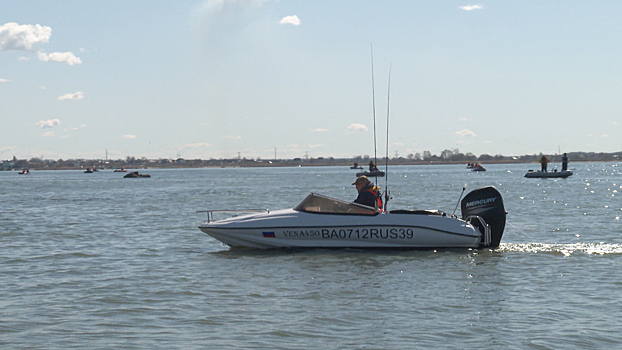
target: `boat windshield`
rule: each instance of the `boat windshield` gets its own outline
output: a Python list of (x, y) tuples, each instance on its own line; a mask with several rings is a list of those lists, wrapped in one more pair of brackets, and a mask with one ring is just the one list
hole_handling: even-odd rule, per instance
[(311, 193), (293, 209), (295, 210), (307, 212), (318, 213), (341, 214), (369, 215), (373, 215), (377, 214), (377, 209), (355, 203), (343, 201), (338, 199), (328, 197), (313, 193)]

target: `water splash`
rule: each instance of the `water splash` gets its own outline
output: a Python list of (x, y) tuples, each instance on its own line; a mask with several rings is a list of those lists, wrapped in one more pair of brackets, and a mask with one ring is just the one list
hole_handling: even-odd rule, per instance
[(517, 252), (562, 254), (565, 256), (569, 256), (575, 253), (582, 253), (590, 255), (622, 254), (622, 244), (601, 243), (572, 243), (568, 244), (534, 243), (502, 243), (497, 251), (506, 252)]

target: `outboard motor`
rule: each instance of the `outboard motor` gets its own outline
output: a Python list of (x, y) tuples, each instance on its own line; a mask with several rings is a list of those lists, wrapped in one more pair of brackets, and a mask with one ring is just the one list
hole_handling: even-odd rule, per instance
[[(501, 195), (496, 188), (490, 186), (474, 190), (466, 195), (461, 202), (461, 211), (463, 220), (469, 221), (474, 226), (478, 228), (482, 234), (482, 240), (479, 247), (484, 247), (497, 248), (500, 244), (506, 221), (506, 213)], [(486, 231), (489, 231), (490, 235), (489, 243), (487, 242)], [(476, 216), (482, 218), (485, 224), (476, 218)]]

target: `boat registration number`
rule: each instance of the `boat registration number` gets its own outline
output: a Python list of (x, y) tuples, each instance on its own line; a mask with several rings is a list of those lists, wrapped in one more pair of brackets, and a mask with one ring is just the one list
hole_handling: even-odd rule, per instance
[(390, 228), (386, 229), (380, 228), (362, 228), (358, 229), (311, 229), (289, 230), (283, 230), (282, 232), (285, 237), (294, 238), (298, 237), (305, 238), (315, 237), (325, 239), (412, 239), (414, 236), (414, 230), (410, 228)]
[(414, 237), (414, 230), (407, 228), (391, 228), (387, 229), (377, 228), (365, 228), (361, 229), (321, 229), (322, 238), (327, 239), (410, 239)]

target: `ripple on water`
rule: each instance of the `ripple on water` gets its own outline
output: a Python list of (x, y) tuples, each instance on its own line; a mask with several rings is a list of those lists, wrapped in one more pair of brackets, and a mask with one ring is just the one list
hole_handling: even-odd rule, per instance
[(474, 174), (460, 166), (397, 166), (389, 184), (394, 194), (392, 208), (437, 209), (452, 213), (465, 182), (470, 189), (493, 184), (503, 193), (509, 222), (499, 250), (372, 251), (356, 250), (300, 250), (278, 251), (230, 250), (196, 228), (205, 215), (194, 211), (209, 208), (292, 208), (310, 190), (344, 199), (353, 199), (352, 173), (338, 167), (319, 168), (148, 170), (153, 177), (147, 181), (128, 181), (106, 170), (93, 176), (72, 172), (34, 172), (28, 179), (0, 172), (0, 198), (5, 205), (0, 213), (0, 348), (176, 348), (335, 349), (483, 348), (612, 348), (621, 343), (622, 311), (617, 304), (622, 278), (617, 272), (622, 264), (620, 184), (620, 168), (595, 163), (588, 166), (576, 165), (574, 177), (557, 181), (532, 180), (521, 177), (529, 166), (490, 164), (486, 173)]

